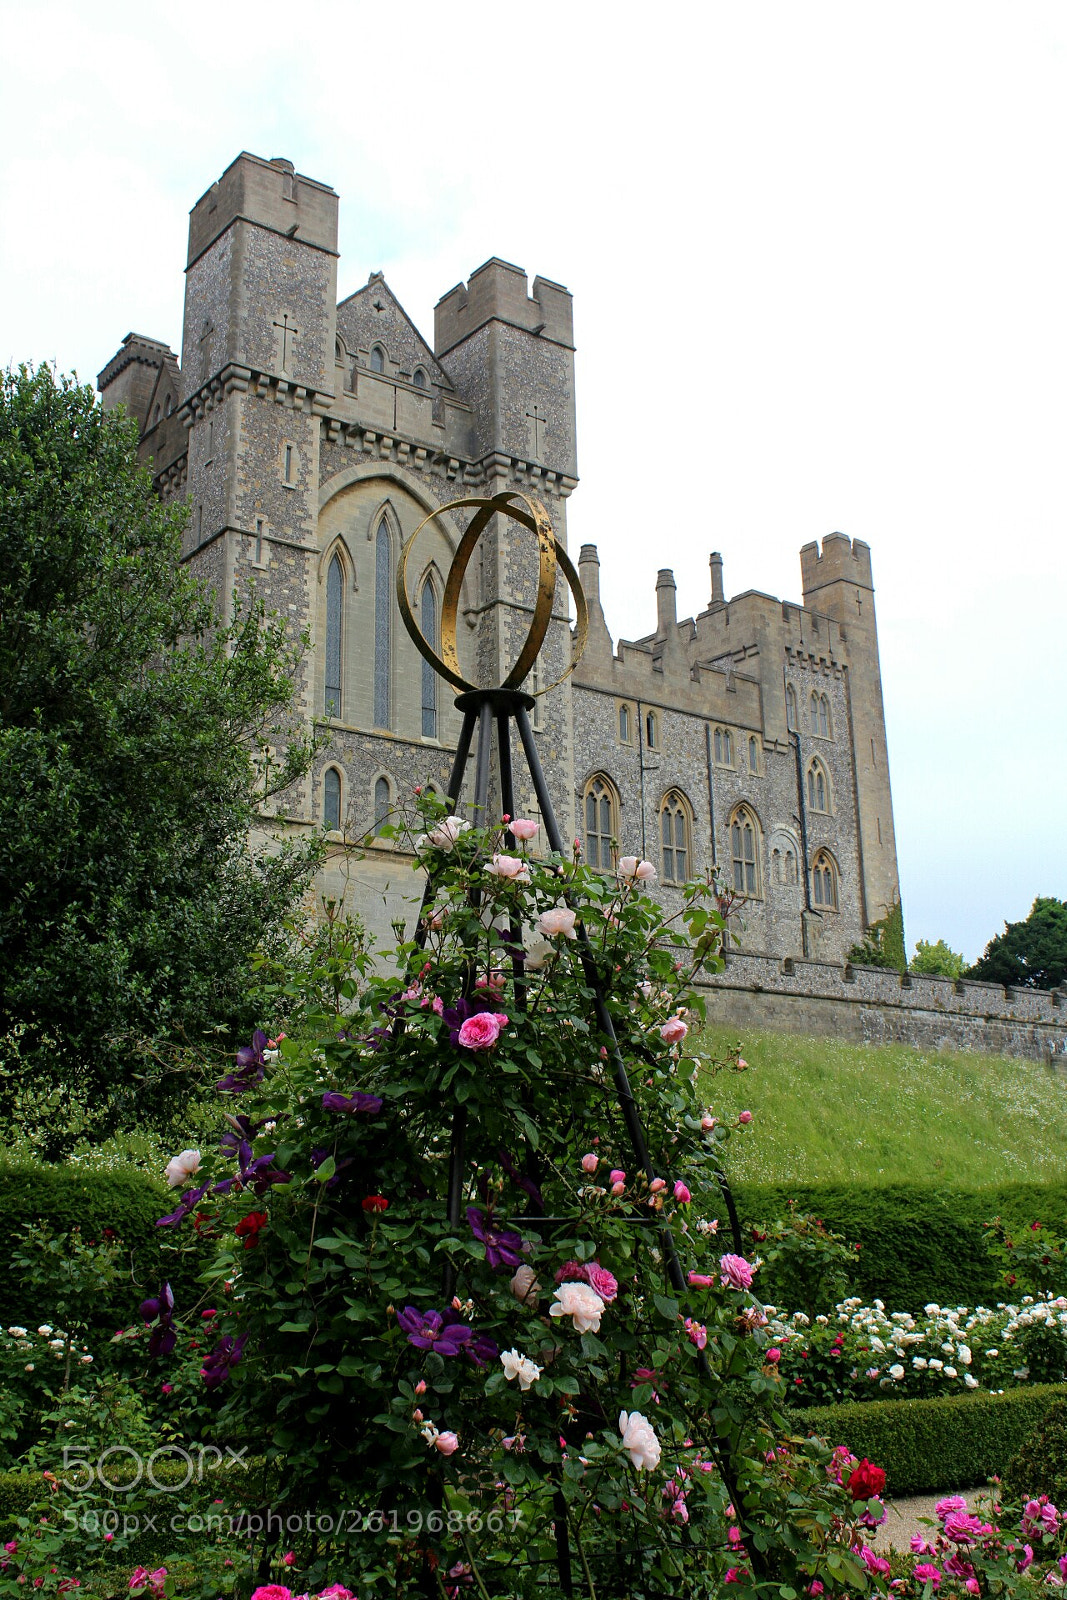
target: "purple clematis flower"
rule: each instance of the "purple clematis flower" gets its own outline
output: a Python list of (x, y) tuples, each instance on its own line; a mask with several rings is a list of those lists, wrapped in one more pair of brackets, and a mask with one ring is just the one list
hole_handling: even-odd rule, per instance
[(159, 1295), (145, 1300), (139, 1307), (146, 1326), (156, 1322), (149, 1338), (148, 1351), (150, 1358), (171, 1354), (177, 1341), (177, 1334), (173, 1326), (174, 1296), (169, 1282), (163, 1284)]
[(543, 1212), (544, 1204), (541, 1190), (533, 1180), (520, 1174), (513, 1160), (505, 1150), (501, 1149), (499, 1153), (499, 1159), (504, 1170), (515, 1185), (524, 1191), (539, 1209)]
[(241, 1335), (235, 1338), (231, 1336), (224, 1336), (206, 1358), (200, 1374), (207, 1388), (212, 1389), (217, 1388), (228, 1379), (231, 1371), (241, 1359), (248, 1335)]
[(398, 1324), (407, 1336), (409, 1342), (418, 1348), (434, 1351), (441, 1356), (453, 1357), (473, 1339), (473, 1333), (468, 1325), (460, 1323), (446, 1324), (441, 1314), (435, 1311), (421, 1312), (409, 1306), (398, 1314)]
[(473, 1364), (481, 1368), (496, 1361), (499, 1356), (499, 1346), (491, 1337), (484, 1333), (475, 1335), (471, 1341), (466, 1344), (464, 1352)]
[(351, 1114), (376, 1114), (382, 1109), (383, 1101), (380, 1097), (357, 1091), (350, 1096), (346, 1096), (338, 1092), (326, 1092), (321, 1099), (323, 1108), (332, 1111)]
[(471, 1205), (467, 1210), (467, 1220), (474, 1237), (485, 1244), (487, 1264), (494, 1270), (508, 1269), (513, 1270), (521, 1264), (523, 1239), (519, 1233), (495, 1227), (492, 1209), (485, 1213)]
[(236, 1070), (228, 1075), (216, 1085), (217, 1092), (245, 1093), (264, 1078), (265, 1071), (265, 1051), (268, 1046), (268, 1036), (258, 1028), (254, 1033), (251, 1045), (239, 1048), (235, 1055)]
[(181, 1224), (208, 1191), (211, 1185), (204, 1185), (197, 1188), (186, 1190), (182, 1195), (178, 1207), (171, 1213), (155, 1221), (157, 1227), (175, 1227)]

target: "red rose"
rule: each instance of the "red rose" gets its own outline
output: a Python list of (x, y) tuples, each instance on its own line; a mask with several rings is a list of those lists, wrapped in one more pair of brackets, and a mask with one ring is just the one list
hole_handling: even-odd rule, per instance
[(867, 1500), (882, 1493), (885, 1488), (886, 1476), (884, 1470), (874, 1465), (865, 1456), (848, 1479), (848, 1487), (854, 1500)]
[(244, 1239), (244, 1248), (248, 1250), (258, 1245), (260, 1232), (268, 1224), (268, 1214), (263, 1212), (255, 1211), (246, 1216), (237, 1223), (235, 1230), (236, 1237)]
[(381, 1213), (389, 1208), (389, 1200), (381, 1195), (368, 1195), (361, 1201), (362, 1209), (369, 1213)]

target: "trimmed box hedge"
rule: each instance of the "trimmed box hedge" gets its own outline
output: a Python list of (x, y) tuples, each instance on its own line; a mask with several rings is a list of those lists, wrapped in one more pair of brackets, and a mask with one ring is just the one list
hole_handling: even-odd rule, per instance
[[(192, 1255), (183, 1258), (164, 1248), (179, 1243), (172, 1230), (158, 1230), (156, 1220), (174, 1208), (173, 1192), (134, 1167), (95, 1171), (70, 1164), (54, 1165), (28, 1163), (0, 1165), (0, 1248), (9, 1260), (20, 1229), (28, 1223), (44, 1222), (60, 1233), (79, 1227), (85, 1239), (103, 1240), (106, 1227), (112, 1229), (129, 1251), (129, 1276), (117, 1284), (114, 1294), (92, 1304), (92, 1328), (108, 1335), (138, 1319), (139, 1301), (156, 1292), (163, 1277), (169, 1279), (182, 1300), (201, 1292), (193, 1285), (197, 1266)], [(15, 1272), (0, 1274), (0, 1324), (36, 1325), (54, 1315), (39, 1293)]]
[[(986, 1254), (983, 1224), (997, 1214), (1019, 1226), (1036, 1219), (1060, 1225), (1067, 1216), (1067, 1184), (1011, 1183), (973, 1190), (956, 1190), (924, 1185), (899, 1185), (865, 1189), (843, 1185), (741, 1183), (733, 1191), (747, 1247), (752, 1244), (751, 1227), (787, 1215), (789, 1200), (795, 1200), (798, 1212), (820, 1216), (829, 1228), (861, 1246), (853, 1291), (868, 1301), (881, 1297), (889, 1311), (917, 1311), (930, 1302), (946, 1305), (993, 1305), (1006, 1298), (995, 1262)], [(769, 1273), (758, 1284), (765, 1299), (774, 1303), (773, 1275)], [(725, 1206), (718, 1213), (726, 1221)]]
[(859, 1458), (866, 1457), (887, 1471), (886, 1495), (895, 1498), (977, 1486), (1004, 1472), (1030, 1435), (1043, 1423), (1053, 1405), (1067, 1398), (1067, 1385), (1036, 1385), (995, 1395), (977, 1393), (946, 1398), (859, 1402), (805, 1409), (791, 1413), (791, 1425), (797, 1434), (823, 1436), (832, 1446), (845, 1445)]

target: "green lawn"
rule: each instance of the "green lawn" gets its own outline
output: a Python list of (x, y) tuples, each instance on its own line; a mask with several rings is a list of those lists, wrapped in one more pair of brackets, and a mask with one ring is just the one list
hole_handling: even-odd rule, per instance
[(726, 1071), (707, 1084), (707, 1096), (717, 1116), (728, 1117), (747, 1107), (754, 1113), (750, 1129), (730, 1141), (727, 1165), (731, 1178), (758, 1181), (857, 1181), (869, 1184), (933, 1180), (967, 1189), (1001, 1181), (1062, 1179), (1067, 1169), (1067, 1079), (1043, 1064), (1011, 1059), (923, 1051), (902, 1046), (875, 1047), (792, 1035), (739, 1031), (710, 1026), (693, 1040), (693, 1053), (706, 1058), (725, 1055), (739, 1040), (750, 1070), (739, 1075)]

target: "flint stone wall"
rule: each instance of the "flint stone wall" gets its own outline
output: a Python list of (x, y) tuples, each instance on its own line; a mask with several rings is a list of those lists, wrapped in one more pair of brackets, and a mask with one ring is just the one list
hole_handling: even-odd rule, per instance
[(898, 973), (890, 970), (749, 953), (730, 953), (724, 972), (706, 979), (709, 1018), (716, 1023), (845, 1039), (874, 1045), (898, 1043), (925, 1049), (984, 1053), (1050, 1061), (1067, 1071), (1067, 990), (1041, 991), (1010, 988), (995, 984)]

